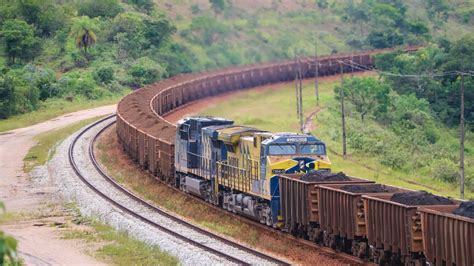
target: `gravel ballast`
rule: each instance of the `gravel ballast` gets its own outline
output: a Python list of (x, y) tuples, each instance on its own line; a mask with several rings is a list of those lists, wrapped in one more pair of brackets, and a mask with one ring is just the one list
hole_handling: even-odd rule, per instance
[[(137, 219), (117, 208), (96, 194), (82, 182), (76, 175), (69, 164), (68, 157), (68, 149), (73, 139), (78, 133), (75, 133), (58, 146), (55, 157), (48, 163), (49, 173), (65, 199), (69, 201), (75, 201), (83, 215), (95, 217), (118, 230), (126, 231), (133, 237), (151, 245), (157, 245), (164, 251), (178, 258), (182, 264), (189, 265), (231, 264), (229, 261), (170, 235)], [(83, 175), (98, 189), (121, 204), (149, 219), (165, 227), (203, 244), (245, 261), (251, 264), (268, 265), (269, 262), (237, 248), (228, 245), (211, 237), (204, 235), (159, 214), (133, 201), (102, 178), (94, 167), (88, 155), (88, 149), (94, 135), (112, 120), (107, 120), (87, 132), (77, 141), (74, 153), (75, 160)]]

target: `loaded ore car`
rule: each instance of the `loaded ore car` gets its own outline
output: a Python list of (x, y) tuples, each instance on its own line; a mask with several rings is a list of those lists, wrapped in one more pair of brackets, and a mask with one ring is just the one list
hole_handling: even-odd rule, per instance
[[(419, 208), (428, 205), (433, 205), (429, 207), (446, 207), (447, 204), (453, 206), (457, 203), (448, 199), (430, 194), (425, 192), (403, 192), (392, 195), (366, 195), (362, 196), (364, 201), (365, 219), (367, 230), (367, 236), (368, 242), (371, 247), (370, 254), (371, 260), (377, 263), (407, 264), (426, 264), (425, 253), (423, 243), (423, 235)], [(414, 197), (407, 198), (413, 202), (400, 202), (398, 196), (396, 202), (394, 197), (398, 195), (411, 195)], [(430, 202), (431, 197), (436, 200)], [(452, 242), (448, 246), (453, 247)], [(472, 251), (474, 247), (468, 247)], [(425, 196), (427, 200), (424, 202)]]
[(360, 258), (366, 258), (368, 255), (369, 246), (367, 242), (367, 232), (366, 227), (364, 203), (362, 199), (362, 195), (383, 196), (390, 196), (397, 192), (406, 191), (399, 188), (377, 184), (324, 184), (317, 187), (318, 194), (320, 230), (324, 231), (323, 244), (328, 247), (337, 248)]
[(453, 214), (453, 211), (459, 207), (459, 203), (455, 205), (435, 206), (425, 206), (418, 209), (421, 217), (421, 224), (423, 247), (425, 257), (427, 261), (434, 265), (474, 265), (474, 219)]
[(176, 185), (186, 192), (193, 194), (228, 210), (251, 218), (271, 226), (277, 226), (280, 207), (278, 188), (279, 179), (276, 174), (286, 173), (290, 174), (303, 173), (310, 171), (322, 171), (329, 172), (331, 164), (326, 154), (325, 144), (314, 136), (294, 133), (272, 133), (249, 127), (234, 125), (232, 121), (220, 118), (204, 117), (192, 117), (178, 121), (175, 148)]
[(325, 184), (353, 184), (374, 183), (374, 182), (358, 178), (345, 176), (339, 179), (337, 174), (310, 173), (306, 175), (297, 174), (291, 175), (286, 174), (278, 175), (275, 192), (280, 203), (280, 206), (275, 213), (279, 213), (279, 221), (282, 223), (278, 226), (296, 236), (303, 237), (315, 242), (320, 242), (322, 233), (319, 227), (321, 207), (319, 202), (318, 189), (318, 185)]

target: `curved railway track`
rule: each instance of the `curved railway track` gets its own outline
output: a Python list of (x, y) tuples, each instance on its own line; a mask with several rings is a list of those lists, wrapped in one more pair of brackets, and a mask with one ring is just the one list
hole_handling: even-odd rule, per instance
[[(82, 182), (95, 193), (110, 203), (124, 212), (143, 222), (152, 226), (157, 229), (207, 252), (214, 254), (236, 264), (243, 265), (247, 265), (251, 263), (234, 255), (230, 255), (226, 252), (206, 245), (191, 238), (178, 233), (138, 213), (109, 196), (99, 189), (91, 182), (87, 178), (80, 170), (75, 160), (74, 152), (75, 146), (79, 139), (88, 131), (106, 121), (116, 116), (112, 115), (97, 121), (91, 124), (80, 132), (73, 140), (69, 148), (68, 155), (69, 162), (73, 170)], [(131, 199), (144, 207), (157, 213), (203, 235), (210, 237), (224, 244), (253, 255), (271, 264), (284, 265), (289, 265), (288, 262), (281, 260), (242, 245), (203, 229), (183, 220), (177, 216), (169, 213), (158, 207), (152, 205), (126, 189), (105, 173), (100, 166), (97, 161), (94, 154), (94, 143), (98, 136), (106, 129), (116, 122), (112, 121), (95, 134), (90, 142), (88, 150), (88, 155), (98, 173), (103, 178), (116, 189)]]

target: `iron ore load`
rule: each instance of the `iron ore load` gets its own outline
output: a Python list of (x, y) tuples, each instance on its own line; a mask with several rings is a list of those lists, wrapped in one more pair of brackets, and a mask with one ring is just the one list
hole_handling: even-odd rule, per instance
[[(234, 125), (233, 121), (221, 118), (203, 117), (193, 117), (181, 120), (176, 127), (161, 116), (193, 100), (224, 92), (288, 80), (294, 78), (294, 62), (284, 62), (231, 68), (220, 71), (179, 76), (143, 88), (127, 96), (119, 103), (117, 113), (117, 133), (124, 150), (142, 167), (163, 181), (184, 191), (225, 209), (294, 235), (382, 265), (474, 265), (474, 203), (456, 201), (421, 192), (409, 191), (338, 173), (332, 173), (324, 142), (311, 135), (291, 133), (274, 133), (244, 126)], [(355, 55), (336, 55), (320, 59), (326, 65), (319, 69), (321, 75), (339, 72), (338, 62)], [(371, 55), (380, 51), (355, 54), (356, 62), (369, 67), (373, 61)], [(309, 60), (303, 62), (303, 77), (309, 77), (314, 73)]]

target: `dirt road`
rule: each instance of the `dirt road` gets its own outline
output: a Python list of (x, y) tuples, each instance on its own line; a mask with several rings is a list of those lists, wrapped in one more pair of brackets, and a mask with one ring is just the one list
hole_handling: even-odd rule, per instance
[(35, 144), (33, 137), (41, 133), (61, 128), (85, 119), (115, 112), (116, 105), (102, 107), (80, 111), (62, 116), (36, 125), (7, 132), (0, 134), (0, 201), (4, 202), (8, 211), (25, 217), (19, 221), (2, 226), (2, 230), (15, 236), (19, 241), (19, 253), (26, 265), (72, 264), (79, 264), (83, 265), (100, 264), (97, 260), (83, 253), (84, 245), (77, 241), (60, 239), (61, 235), (54, 227), (48, 226), (49, 222), (61, 224), (64, 219), (62, 215), (62, 210), (58, 209), (54, 187), (49, 184), (33, 182), (23, 171), (23, 159), (31, 147)]

